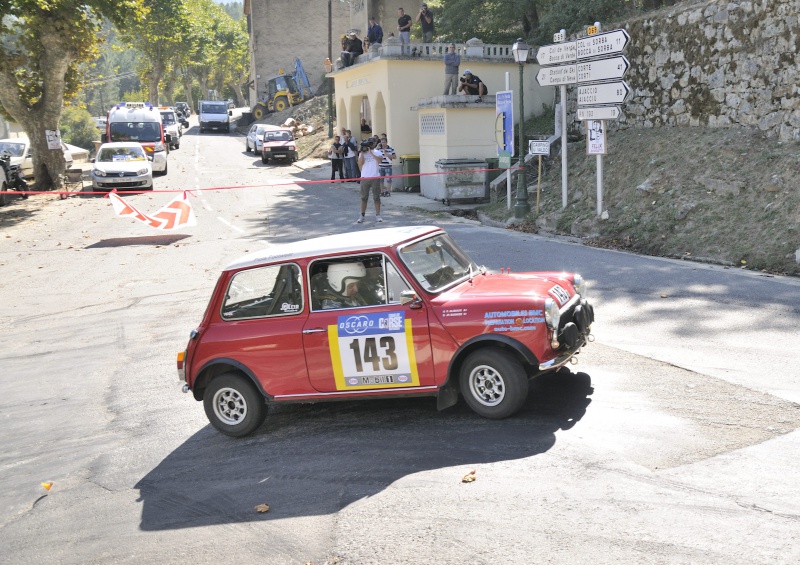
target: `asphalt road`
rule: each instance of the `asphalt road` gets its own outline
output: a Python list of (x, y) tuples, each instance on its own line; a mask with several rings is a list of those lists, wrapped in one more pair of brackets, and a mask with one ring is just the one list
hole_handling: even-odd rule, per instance
[[(595, 338), (570, 370), (532, 382), (529, 400), (519, 415), (501, 422), (480, 419), (462, 404), (439, 413), (431, 399), (271, 407), (266, 424), (253, 436), (236, 441), (212, 430), (199, 403), (180, 393), (174, 359), (202, 314), (220, 269), (247, 251), (305, 237), (378, 227), (369, 211), (367, 223), (357, 226), (357, 185), (329, 185), (329, 165), (268, 166), (244, 152), (243, 136), (199, 133), (195, 126), (170, 155), (169, 175), (156, 179), (156, 192), (126, 198), (147, 213), (155, 211), (175, 195), (158, 190), (192, 190), (198, 225), (171, 234), (114, 216), (108, 200), (98, 197), (18, 201), (0, 211), (0, 327), (5, 338), (0, 345), (0, 441), (0, 563), (212, 563), (222, 562), (387, 564), (606, 563), (796, 563), (800, 558), (799, 404), (800, 281), (745, 271), (594, 249), (569, 241), (487, 227), (447, 215), (416, 195), (396, 195), (384, 201), (384, 225), (431, 224), (444, 226), (478, 262), (491, 269), (579, 271), (588, 279), (597, 317)], [(461, 477), (474, 469), (476, 481), (462, 484)], [(262, 502), (271, 506), (267, 514), (253, 510)]]

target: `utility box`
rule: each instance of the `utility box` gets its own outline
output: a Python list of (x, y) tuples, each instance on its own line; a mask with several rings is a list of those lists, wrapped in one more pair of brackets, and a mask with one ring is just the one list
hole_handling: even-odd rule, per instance
[(487, 161), (483, 159), (456, 158), (454, 159), (439, 159), (435, 164), (437, 174), (432, 177), (423, 192), (423, 196), (440, 201), (449, 206), (452, 200), (480, 202), (488, 200), (488, 183), (485, 169), (489, 168)]
[[(401, 155), (400, 159), (402, 166), (403, 175), (419, 175), (420, 169), (420, 155)], [(419, 176), (405, 176), (403, 179), (403, 186), (405, 191), (414, 192), (420, 192), (420, 180)]]

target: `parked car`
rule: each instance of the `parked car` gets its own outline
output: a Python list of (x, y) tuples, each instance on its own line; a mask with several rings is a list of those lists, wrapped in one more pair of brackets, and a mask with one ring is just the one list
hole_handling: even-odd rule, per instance
[(176, 101), (175, 106), (176, 109), (181, 111), (187, 117), (191, 115), (191, 109), (187, 102), (177, 102)]
[(246, 153), (254, 152), (260, 155), (262, 151), (263, 136), (265, 131), (279, 129), (278, 127), (267, 124), (253, 124), (248, 133), (246, 139)]
[(561, 272), (492, 273), (474, 263), (445, 231), (435, 226), (412, 226), (340, 234), (279, 245), (246, 255), (223, 269), (200, 324), (191, 333), (187, 348), (177, 355), (177, 369), (184, 390), (203, 403), (209, 422), (222, 433), (237, 437), (252, 433), (264, 420), (268, 403), (309, 403), (338, 400), (420, 396), (437, 396), (439, 410), (456, 404), (460, 395), (477, 414), (494, 419), (509, 417), (523, 407), (528, 391), (528, 380), (569, 363), (590, 339), (594, 312), (587, 299), (586, 285), (581, 275)]
[(115, 189), (121, 190), (126, 189), (153, 190), (153, 177), (152, 164), (141, 145), (134, 142), (114, 142), (101, 145), (93, 162), (91, 173), (93, 191), (99, 191)]
[(180, 149), (180, 139), (182, 135), (183, 128), (174, 110), (168, 107), (160, 107), (159, 109), (165, 133), (168, 133), (171, 137), (169, 145), (170, 149)]
[(287, 128), (277, 128), (279, 129), (265, 131), (262, 138), (262, 148), (261, 152), (262, 158), (262, 163), (267, 164), (270, 159), (282, 159), (286, 160), (290, 163), (297, 161), (298, 157), (296, 141), (292, 130)]
[[(30, 142), (27, 137), (0, 139), (0, 152), (7, 151), (11, 154), (11, 165), (15, 165), (19, 166), (23, 178), (27, 180), (33, 178), (34, 174), (33, 162), (31, 153)], [(73, 167), (73, 159), (70, 151), (66, 144), (62, 142), (61, 144), (67, 168)]]

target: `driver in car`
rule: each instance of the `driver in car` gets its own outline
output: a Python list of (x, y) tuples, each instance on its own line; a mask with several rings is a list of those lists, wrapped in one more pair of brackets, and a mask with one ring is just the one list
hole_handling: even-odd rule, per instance
[(362, 262), (349, 262), (329, 265), (327, 272), (328, 289), (327, 294), (321, 297), (321, 304), (323, 309), (364, 306), (369, 304), (360, 291), (359, 285), (367, 275), (366, 268)]

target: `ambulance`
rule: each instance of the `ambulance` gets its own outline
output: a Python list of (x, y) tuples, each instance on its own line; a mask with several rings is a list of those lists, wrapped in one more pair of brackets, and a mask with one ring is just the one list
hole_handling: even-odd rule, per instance
[(121, 102), (113, 107), (107, 114), (106, 133), (102, 135), (102, 143), (117, 142), (138, 142), (144, 149), (148, 159), (152, 161), (152, 172), (167, 175), (167, 158), (169, 146), (172, 142), (171, 135), (165, 132), (160, 111), (151, 104), (142, 102)]

